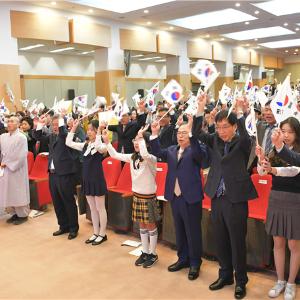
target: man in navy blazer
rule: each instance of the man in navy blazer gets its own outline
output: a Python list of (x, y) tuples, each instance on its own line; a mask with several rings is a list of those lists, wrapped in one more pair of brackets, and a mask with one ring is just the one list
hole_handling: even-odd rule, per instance
[(174, 145), (164, 149), (161, 148), (158, 137), (160, 126), (157, 122), (152, 123), (151, 127), (152, 131), (152, 135), (150, 138), (150, 144), (153, 155), (166, 161), (168, 165), (168, 170), (165, 187), (165, 199), (170, 201), (175, 225), (176, 238), (178, 261), (168, 267), (169, 272), (174, 272), (184, 268), (190, 267), (188, 277), (191, 281), (198, 277), (201, 264), (202, 248), (201, 224), (203, 191), (200, 171), (203, 161), (207, 159), (207, 152), (205, 147), (201, 147), (198, 141), (191, 133), (193, 118), (189, 116), (189, 122), (180, 126), (177, 132), (177, 136), (178, 146)]

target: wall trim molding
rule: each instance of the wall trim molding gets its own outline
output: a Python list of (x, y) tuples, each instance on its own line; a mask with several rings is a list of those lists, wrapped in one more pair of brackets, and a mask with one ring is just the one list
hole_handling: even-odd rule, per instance
[(22, 79), (56, 79), (63, 80), (95, 80), (95, 77), (93, 76), (69, 76), (51, 75), (31, 75), (21, 74), (20, 77)]

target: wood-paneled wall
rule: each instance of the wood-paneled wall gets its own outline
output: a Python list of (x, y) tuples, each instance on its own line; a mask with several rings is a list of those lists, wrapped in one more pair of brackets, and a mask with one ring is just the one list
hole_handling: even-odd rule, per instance
[(132, 50), (141, 51), (152, 52), (156, 52), (157, 48), (156, 33), (146, 30), (140, 30), (120, 29), (120, 47), (121, 49)]
[[(22, 108), (22, 106), (20, 102), (21, 95), (20, 82), (20, 73), (19, 66), (17, 65), (0, 65), (0, 101), (4, 98), (7, 108), (11, 111), (15, 111), (17, 107), (18, 110)], [(6, 84), (8, 84), (13, 93), (15, 97), (15, 102), (13, 103), (10, 101), (8, 96), (6, 92)]]
[(69, 21), (70, 35), (70, 42), (73, 43), (83, 44), (96, 46), (103, 47), (111, 47), (111, 27), (91, 22), (82, 21), (78, 19), (74, 19)]
[(39, 14), (29, 12), (17, 11), (11, 11), (10, 15), (11, 21), (11, 35), (16, 38), (25, 38), (45, 40), (52, 40), (68, 42), (69, 40), (69, 25), (67, 17)]
[(188, 41), (187, 44), (187, 49), (188, 57), (191, 58), (196, 58), (201, 59), (199, 58), (208, 59), (212, 59), (212, 47), (209, 41), (202, 39), (200, 39), (196, 41)]
[(232, 59), (233, 63), (240, 64), (250, 64), (250, 54), (249, 50), (241, 47), (237, 47), (232, 49)]
[(158, 53), (167, 54), (178, 56), (180, 52), (180, 44), (176, 37), (176, 36), (173, 35), (167, 32), (162, 32), (164, 33), (159, 33), (157, 36), (157, 51)]

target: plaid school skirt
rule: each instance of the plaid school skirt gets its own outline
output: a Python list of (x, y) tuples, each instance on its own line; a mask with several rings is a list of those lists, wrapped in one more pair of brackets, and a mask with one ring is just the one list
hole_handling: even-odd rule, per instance
[(144, 195), (136, 193), (134, 193), (133, 196), (133, 203), (132, 218), (133, 222), (137, 222), (147, 224), (151, 223), (155, 223), (161, 220), (161, 211), (155, 194), (148, 195)]

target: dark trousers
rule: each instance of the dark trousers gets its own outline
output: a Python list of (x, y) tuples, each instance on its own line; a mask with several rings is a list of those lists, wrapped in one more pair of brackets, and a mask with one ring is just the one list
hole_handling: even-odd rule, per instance
[(76, 232), (79, 230), (78, 219), (78, 215), (77, 208), (74, 196), (75, 182), (76, 178), (74, 174), (59, 176), (57, 174), (53, 174), (49, 173), (49, 181), (50, 191), (55, 211), (60, 229), (64, 230), (68, 230), (71, 232)]
[(214, 198), (212, 201), (212, 220), (215, 240), (216, 242), (216, 248), (217, 256), (220, 266), (219, 273), (219, 277), (226, 279), (233, 279), (233, 269), (235, 272), (236, 285), (245, 285), (248, 280), (246, 268), (246, 240), (247, 228), (248, 206), (248, 202), (236, 203), (231, 203), (225, 195), (218, 198)]
[(175, 227), (176, 238), (177, 254), (180, 262), (189, 262), (191, 266), (195, 266), (197, 267), (201, 265), (202, 247), (202, 238), (201, 225), (202, 211), (201, 202), (193, 204), (188, 204), (185, 200), (183, 196), (174, 196), (174, 198), (171, 202), (172, 211)]

